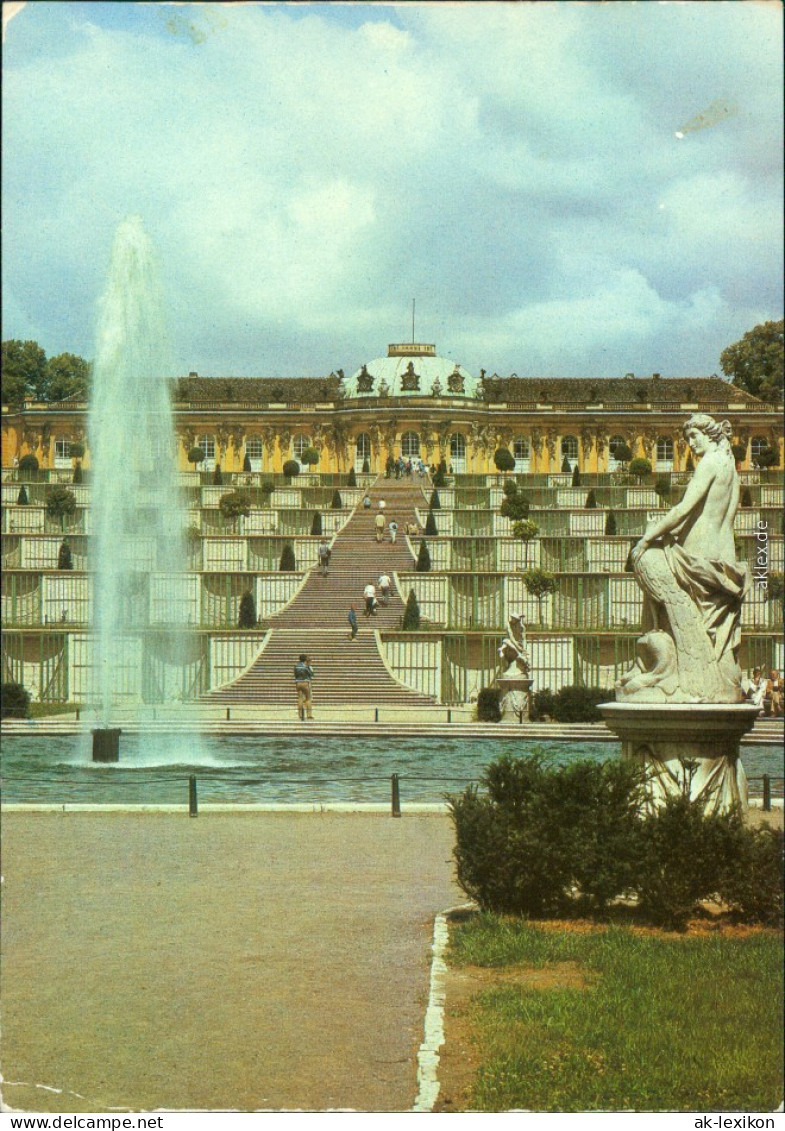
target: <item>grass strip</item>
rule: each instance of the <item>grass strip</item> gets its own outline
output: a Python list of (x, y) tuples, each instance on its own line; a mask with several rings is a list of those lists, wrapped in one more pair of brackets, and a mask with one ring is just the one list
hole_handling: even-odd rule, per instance
[[(505, 968), (504, 984), (483, 991), (470, 1001), (468, 1017), (480, 1064), (471, 1092), (470, 1111), (502, 1111), (514, 1108), (545, 1112), (611, 1111), (774, 1111), (782, 1101), (782, 940), (773, 932), (676, 937), (645, 934), (620, 926), (577, 932), (482, 914), (452, 929), (450, 963)], [(515, 983), (509, 967), (550, 971), (547, 986)], [(577, 963), (584, 983), (559, 985), (559, 962)]]

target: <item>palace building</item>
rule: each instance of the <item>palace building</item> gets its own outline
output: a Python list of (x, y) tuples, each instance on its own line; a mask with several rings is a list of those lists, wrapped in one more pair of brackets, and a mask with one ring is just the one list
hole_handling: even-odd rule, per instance
[[(347, 377), (339, 370), (321, 378), (183, 377), (172, 381), (178, 479), (188, 508), (188, 570), (168, 575), (154, 537), (140, 533), (126, 553), (129, 576), (129, 652), (143, 663), (129, 666), (122, 692), (130, 699), (289, 702), (289, 653), (301, 623), (308, 626), (308, 648), (322, 654), (323, 695), (346, 701), (345, 659), (334, 653), (336, 679), (330, 692), (329, 658), (355, 584), (350, 560), (379, 573), (372, 529), (364, 533), (361, 499), (367, 490), (384, 494), (388, 458), (445, 466), (446, 478), (432, 510), (432, 483), (426, 475), (390, 489), (402, 530), (387, 562), (394, 581), (393, 602), (365, 641), (367, 672), (376, 663), (392, 702), (395, 685), (431, 704), (468, 704), (498, 671), (497, 649), (512, 612), (525, 617), (535, 690), (578, 684), (608, 688), (630, 667), (640, 629), (641, 593), (625, 566), (629, 549), (653, 516), (677, 502), (693, 469), (681, 427), (697, 411), (730, 421), (743, 492), (736, 524), (737, 555), (758, 579), (783, 571), (781, 411), (715, 376), (687, 378), (629, 375), (613, 379), (563, 379), (473, 374), (429, 345), (404, 342)], [(36, 700), (87, 702), (91, 664), (90, 459), (86, 404), (26, 404), (2, 411), (3, 681), (22, 682)], [(742, 668), (782, 666), (781, 606), (756, 582), (743, 609)], [(504, 482), (493, 457), (505, 448), (515, 461), (510, 473), (528, 500), (530, 528), (525, 540), (501, 512)], [(168, 642), (174, 606), (193, 635), (188, 665), (177, 670)], [(322, 534), (333, 543), (335, 568), (320, 594), (316, 585), (316, 549)], [(52, 517), (46, 502), (54, 484), (67, 484), (75, 497), (73, 512)], [(228, 518), (219, 506), (222, 495), (238, 487), (248, 493), (250, 513)], [(402, 631), (403, 606), (412, 592), (422, 615), (420, 631)], [(539, 597), (526, 584), (531, 569), (549, 573), (555, 588)], [(627, 470), (631, 456), (648, 459), (652, 471), (635, 479)], [(257, 623), (240, 627), (240, 604), (251, 595)], [(283, 471), (292, 459), (302, 466), (296, 477)], [(25, 455), (35, 455), (39, 470), (26, 471)]]

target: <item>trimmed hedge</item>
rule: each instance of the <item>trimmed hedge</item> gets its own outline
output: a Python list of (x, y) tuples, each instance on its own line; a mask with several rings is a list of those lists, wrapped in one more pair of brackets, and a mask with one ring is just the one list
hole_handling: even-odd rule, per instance
[(30, 718), (30, 695), (23, 685), (15, 682), (6, 682), (0, 688), (0, 714), (2, 718)]

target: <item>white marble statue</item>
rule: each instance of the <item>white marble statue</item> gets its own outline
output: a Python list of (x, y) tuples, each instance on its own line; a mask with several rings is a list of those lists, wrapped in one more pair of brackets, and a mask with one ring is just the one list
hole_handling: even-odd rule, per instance
[(530, 670), (530, 661), (526, 646), (525, 622), (522, 614), (511, 613), (508, 619), (508, 630), (509, 634), (503, 641), (497, 652), (499, 659), (507, 666), (503, 673), (502, 678), (511, 678), (528, 677)]
[(643, 626), (646, 633), (638, 640), (636, 665), (616, 684), (616, 702), (667, 703), (739, 703), (742, 699), (741, 672), (736, 658), (740, 642), (740, 610), (749, 579), (746, 565), (736, 560), (732, 527), (739, 502), (739, 479), (730, 445), (731, 429), (729, 422), (718, 423), (706, 414), (695, 414), (683, 425), (687, 443), (699, 462), (682, 500), (665, 515), (651, 522), (631, 553), (632, 567), (644, 593)]

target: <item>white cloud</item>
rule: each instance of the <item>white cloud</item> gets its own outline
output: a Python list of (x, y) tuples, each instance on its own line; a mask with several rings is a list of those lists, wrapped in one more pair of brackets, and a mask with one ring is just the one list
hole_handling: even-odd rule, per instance
[[(294, 11), (287, 5), (182, 6), (170, 27), (171, 5), (30, 5), (11, 25), (6, 54), (4, 162), (5, 268), (19, 311), (6, 324), (38, 326), (44, 348), (89, 353), (94, 296), (100, 291), (114, 226), (126, 212), (141, 212), (159, 251), (170, 298), (175, 349), (182, 368), (239, 373), (327, 371), (379, 353), (400, 331), (414, 294), (424, 330), (472, 369), (610, 374), (631, 369), (630, 352), (662, 371), (715, 371), (721, 349), (749, 328), (748, 317), (778, 317), (781, 291), (781, 129), (778, 92), (781, 30), (763, 5), (406, 4), (399, 7), (320, 5)], [(673, 132), (722, 97), (732, 98), (738, 113), (677, 141)]]

